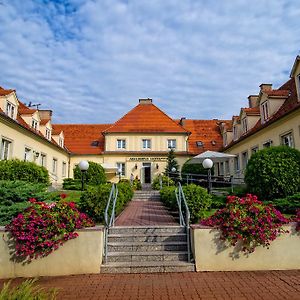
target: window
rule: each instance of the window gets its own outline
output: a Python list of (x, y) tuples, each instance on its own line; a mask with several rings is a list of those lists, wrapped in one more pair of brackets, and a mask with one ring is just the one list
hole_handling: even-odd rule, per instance
[(196, 146), (199, 147), (199, 148), (204, 146), (203, 142), (201, 141), (196, 141)]
[(176, 149), (176, 139), (168, 139), (167, 143), (168, 149)]
[(65, 177), (66, 177), (66, 172), (67, 166), (66, 162), (62, 162), (62, 176)]
[(40, 165), (46, 167), (46, 154), (42, 153), (41, 154), (40, 161)]
[(8, 102), (7, 101), (6, 109), (6, 113), (9, 117), (14, 118), (15, 112), (15, 107), (12, 103)]
[(124, 139), (118, 139), (117, 142), (117, 149), (126, 149), (126, 140)]
[(63, 138), (59, 138), (59, 146), (62, 147), (64, 146), (64, 139)]
[(268, 140), (270, 141), (265, 141), (267, 142), (263, 143), (263, 148), (268, 148), (272, 146), (273, 141), (272, 140)]
[(245, 169), (247, 165), (248, 161), (248, 151), (246, 151), (242, 153), (242, 168)]
[(12, 142), (9, 140), (3, 138), (1, 142), (1, 160), (6, 160), (10, 158)]
[(230, 174), (229, 165), (229, 161), (225, 161), (225, 175)]
[(255, 146), (251, 148), (251, 154), (252, 154), (256, 153), (259, 149), (259, 147), (257, 146)]
[(46, 129), (46, 138), (49, 140), (51, 140), (51, 130), (47, 128)]
[(53, 158), (52, 165), (52, 173), (55, 174), (57, 173), (57, 159), (55, 158)]
[(223, 145), (226, 146), (227, 146), (227, 133), (224, 133), (223, 136)]
[(24, 157), (24, 161), (31, 161), (32, 151), (30, 148), (26, 147), (25, 146)]
[(243, 132), (246, 133), (248, 131), (247, 122), (247, 118), (246, 117), (242, 119)]
[(268, 106), (268, 102), (266, 101), (261, 104), (262, 108), (262, 112), (263, 122), (266, 122), (268, 120), (269, 116)]
[(237, 140), (238, 138), (238, 127), (236, 126), (234, 126), (233, 129), (234, 140)]
[(220, 164), (219, 175), (223, 176), (224, 174), (224, 162), (221, 162)]
[(38, 124), (38, 122), (34, 119), (32, 119), (32, 128), (36, 130), (37, 130)]
[(121, 170), (121, 176), (125, 176), (125, 163), (119, 163), (115, 164), (117, 165), (117, 171), (119, 175), (119, 170)]
[(284, 145), (291, 147), (294, 147), (293, 136), (292, 132), (289, 132), (281, 136), (281, 144)]
[(237, 155), (234, 159), (235, 171), (238, 172), (240, 171), (240, 166), (239, 155)]
[(151, 140), (149, 139), (143, 139), (142, 142), (142, 148), (145, 149), (151, 149)]

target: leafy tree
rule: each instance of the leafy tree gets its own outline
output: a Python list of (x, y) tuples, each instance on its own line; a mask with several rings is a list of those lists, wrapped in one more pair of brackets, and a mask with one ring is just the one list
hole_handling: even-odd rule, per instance
[(167, 176), (169, 173), (173, 173), (172, 169), (175, 168), (177, 172), (178, 170), (179, 172), (179, 166), (177, 161), (175, 157), (175, 154), (173, 149), (170, 149), (170, 150), (168, 154), (167, 161), (167, 165), (165, 169), (165, 172)]
[[(182, 168), (181, 173), (188, 174), (198, 174), (207, 175), (208, 171), (207, 169), (204, 169), (203, 165), (202, 167), (202, 163), (192, 164), (187, 163), (192, 159), (189, 159), (189, 160), (185, 162)], [(213, 171), (213, 167), (212, 170), (210, 171)]]
[[(106, 177), (104, 169), (100, 164), (90, 161), (89, 162), (89, 167), (87, 171), (85, 173), (85, 182), (89, 185), (97, 185), (101, 184), (106, 183)], [(76, 168), (74, 170), (74, 179), (81, 179), (82, 174), (78, 166), (76, 166)]]
[(279, 146), (277, 147), (272, 147), (261, 150), (251, 156), (246, 168), (245, 177), (245, 181), (250, 192), (255, 194), (264, 199), (273, 199), (295, 194), (300, 188), (300, 151), (286, 146)]

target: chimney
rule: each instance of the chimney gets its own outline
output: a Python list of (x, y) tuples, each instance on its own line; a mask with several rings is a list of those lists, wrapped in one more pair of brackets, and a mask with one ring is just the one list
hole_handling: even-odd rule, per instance
[(258, 106), (258, 95), (250, 95), (248, 96), (249, 108), (253, 108)]
[(139, 99), (139, 103), (142, 104), (152, 104), (152, 99), (148, 98), (141, 98), (143, 99)]
[(52, 110), (39, 110), (39, 114), (41, 119), (48, 119), (50, 120), (52, 116)]
[(272, 89), (272, 84), (266, 84), (264, 83), (259, 86), (260, 87), (260, 91), (262, 92), (267, 91), (271, 91)]
[(182, 126), (185, 126), (186, 117), (181, 117), (180, 122), (179, 120), (179, 124)]

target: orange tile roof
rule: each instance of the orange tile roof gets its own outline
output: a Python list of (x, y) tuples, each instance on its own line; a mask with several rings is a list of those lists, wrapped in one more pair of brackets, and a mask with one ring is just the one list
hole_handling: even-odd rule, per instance
[(271, 96), (275, 96), (288, 97), (289, 95), (290, 90), (289, 92), (289, 90), (279, 89), (277, 90), (272, 90), (263, 92), (267, 94), (267, 95), (273, 97)]
[[(184, 126), (186, 130), (192, 132), (188, 139), (189, 154), (194, 155), (201, 153), (208, 150), (215, 151), (219, 151), (223, 145), (223, 141), (219, 126), (221, 122), (229, 123), (229, 120), (191, 120), (187, 119)], [(198, 147), (196, 143), (197, 141), (201, 141), (203, 143), (203, 147)]]
[[(74, 154), (101, 154), (104, 150), (104, 137), (102, 134), (103, 131), (109, 128), (113, 124), (55, 124), (54, 126), (57, 131), (63, 131), (65, 136), (65, 144), (68, 149)], [(96, 146), (92, 146), (93, 141)]]
[(258, 107), (255, 107), (251, 108), (245, 108), (241, 109), (247, 114), (245, 115), (258, 115), (259, 117), (260, 113), (260, 108)]
[(41, 125), (45, 125), (52, 119), (47, 118), (45, 119), (41, 119), (40, 124)]
[(8, 95), (13, 92), (16, 91), (12, 89), (8, 89), (8, 90), (3, 88), (3, 87), (0, 86), (0, 96), (4, 96)]
[(137, 133), (142, 132), (155, 133), (159, 132), (168, 133), (184, 133), (189, 134), (186, 130), (167, 115), (152, 103), (148, 104), (143, 104), (139, 103), (139, 104), (126, 114), (103, 133), (133, 132)]

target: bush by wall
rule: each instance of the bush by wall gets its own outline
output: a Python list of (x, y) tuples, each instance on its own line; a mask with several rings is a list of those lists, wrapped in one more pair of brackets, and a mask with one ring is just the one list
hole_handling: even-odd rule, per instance
[[(80, 210), (88, 214), (95, 222), (100, 223), (104, 223), (104, 214), (112, 185), (110, 184), (103, 184), (101, 185), (88, 187), (86, 191), (82, 193), (79, 203)], [(130, 201), (133, 195), (133, 190), (129, 182), (121, 182), (117, 184), (118, 190), (118, 196), (115, 209), (117, 215), (121, 212), (128, 201)]]
[[(89, 185), (97, 185), (101, 184), (106, 183), (106, 177), (104, 169), (100, 164), (90, 161), (88, 162), (89, 166), (88, 170), (84, 173), (85, 179), (85, 183), (87, 183)], [(74, 170), (74, 179), (82, 180), (81, 179), (82, 174), (78, 166), (76, 166), (76, 168)]]
[(47, 169), (45, 167), (39, 166), (32, 162), (26, 162), (15, 159), (13, 160), (4, 160), (0, 161), (0, 180), (9, 180), (11, 181), (20, 180), (32, 183), (40, 183), (49, 184), (49, 177)]
[(23, 212), (24, 210), (25, 209), (30, 206), (30, 204), (27, 200), (26, 202), (15, 203), (10, 205), (1, 205), (0, 203), (0, 225), (6, 225), (10, 223), (12, 219), (18, 215), (18, 214)]
[(226, 207), (217, 211), (213, 216), (201, 221), (201, 224), (209, 226), (217, 226), (221, 231), (221, 239), (225, 242), (226, 246), (236, 246), (238, 251), (242, 251), (248, 254), (254, 252), (255, 248), (261, 245), (265, 247), (269, 246), (271, 241), (275, 240), (278, 235), (285, 232), (282, 228), (282, 226), (290, 221), (284, 217), (284, 216), (271, 205), (265, 205), (253, 195), (249, 194), (245, 197), (241, 198), (234, 196), (228, 196), (227, 200)]
[[(174, 186), (175, 184), (175, 182), (169, 177), (165, 175), (161, 175), (162, 181), (162, 185), (163, 187), (170, 186)], [(152, 184), (152, 188), (156, 190), (159, 190), (160, 188), (160, 176), (156, 176), (153, 180)]]
[[(197, 174), (206, 175), (208, 174), (208, 170), (203, 167), (201, 163), (193, 164), (189, 164), (188, 162), (192, 159), (190, 159), (184, 163), (182, 167), (181, 173), (184, 174)], [(213, 167), (211, 171), (213, 172)]]
[(261, 150), (251, 156), (246, 168), (245, 181), (250, 192), (266, 199), (285, 197), (289, 195), (292, 195), (299, 191), (300, 187), (300, 151), (286, 146), (279, 146), (277, 147), (272, 147)]
[(263, 203), (270, 204), (274, 204), (272, 205), (281, 212), (287, 214), (296, 214), (296, 213), (299, 208), (300, 211), (300, 193), (297, 193), (291, 196), (288, 196), (284, 198), (275, 199), (270, 201), (266, 201)]
[(11, 239), (15, 242), (15, 247), (14, 256), (25, 261), (30, 261), (34, 258), (43, 257), (48, 255), (69, 239), (77, 238), (78, 234), (74, 231), (83, 227), (94, 226), (93, 222), (83, 213), (79, 212), (76, 206), (73, 202), (66, 202), (60, 201), (56, 203), (47, 204), (43, 202), (38, 202), (34, 199), (30, 199), (31, 206), (12, 220), (10, 224), (6, 225), (6, 230), (9, 231)]
[(174, 186), (165, 186), (160, 190), (160, 194), (161, 200), (165, 205), (166, 206), (172, 210), (177, 210), (178, 208), (177, 202), (175, 194), (176, 187)]
[(82, 186), (81, 179), (66, 178), (64, 179), (63, 180), (63, 189), (66, 190), (81, 190)]

